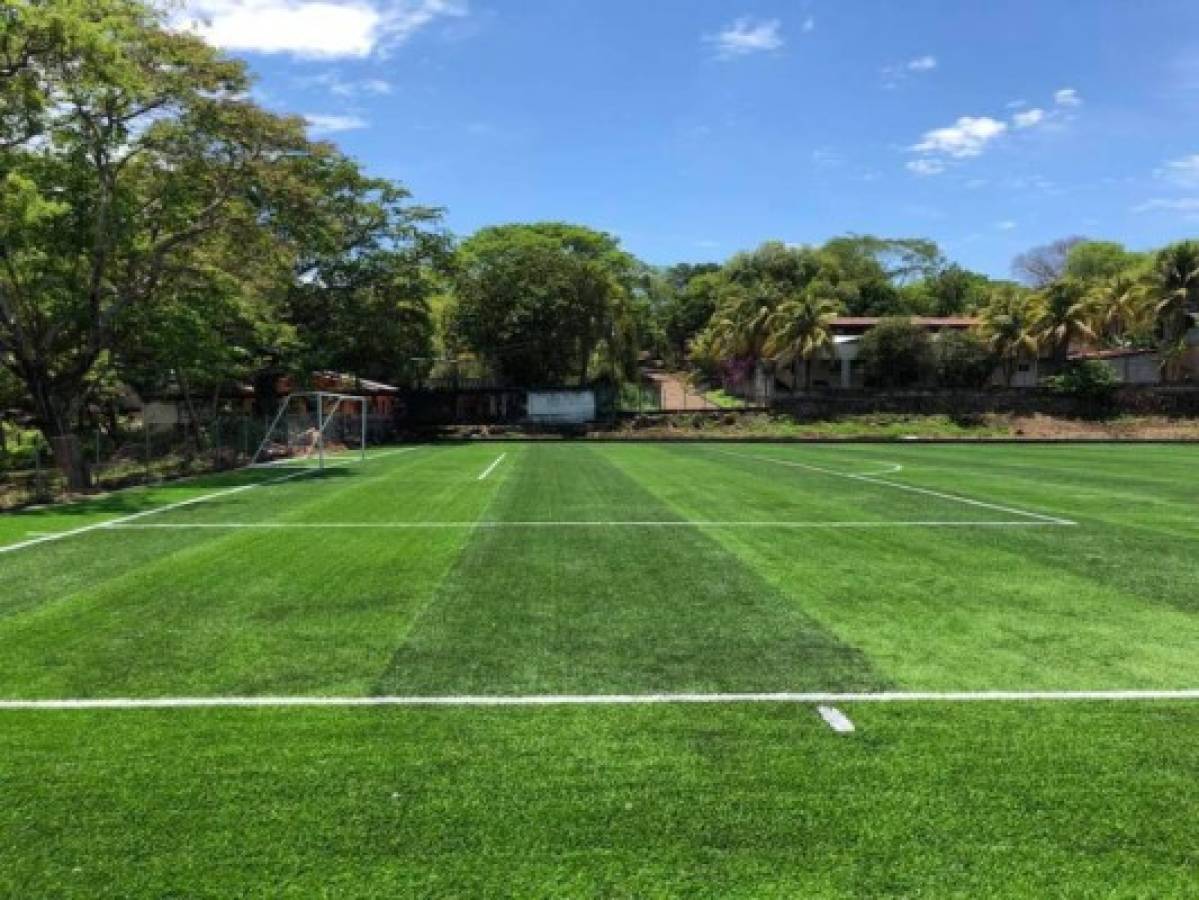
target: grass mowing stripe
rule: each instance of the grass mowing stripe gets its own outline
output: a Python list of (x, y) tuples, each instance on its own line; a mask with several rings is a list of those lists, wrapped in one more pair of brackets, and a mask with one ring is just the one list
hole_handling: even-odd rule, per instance
[[(212, 533), (214, 540), (184, 540), (185, 532), (119, 532), (108, 530), (77, 544), (59, 583), (71, 591), (40, 593), (40, 604), (1, 619), (0, 696), (112, 696), (176, 693), (366, 693), (395, 646), (394, 636), (444, 576), (463, 546), (463, 536), (451, 531), (390, 535), (366, 542), (358, 533), (258, 532)], [(392, 504), (394, 494), (424, 490), (403, 471), (413, 463), (392, 464), (390, 475), (370, 479), (372, 487), (350, 501), (356, 509), (369, 513), (372, 500)], [(456, 472), (473, 480), (473, 456), (450, 451), (425, 464), (429, 480)], [(139, 566), (113, 571), (99, 584), (87, 575), (92, 566), (134, 550), (148, 554)], [(288, 506), (290, 514), (326, 503), (351, 476), (317, 480), (334, 493), (304, 492), (305, 503)]]
[[(490, 528), (477, 530), (460, 559), (374, 689), (376, 694), (559, 693), (760, 690), (786, 688), (880, 688), (886, 685), (857, 650), (836, 639), (714, 541), (703, 529)], [(503, 490), (496, 495), (494, 518), (526, 521), (531, 513), (555, 517), (567, 509), (603, 520), (617, 514), (636, 515), (638, 521), (678, 521), (676, 514), (592, 447), (573, 445), (528, 445), (521, 459), (507, 469)]]
[(108, 526), (120, 529), (286, 529), (291, 528), (314, 529), (422, 529), (448, 528), (455, 529), (510, 528), (617, 528), (621, 527), (674, 528), (762, 528), (835, 529), (919, 527), (923, 528), (982, 527), (1060, 527), (1060, 523), (1045, 521), (902, 521), (821, 522), (811, 521), (704, 521), (548, 521), (489, 521), (407, 522), (218, 522), (196, 523), (125, 523)]

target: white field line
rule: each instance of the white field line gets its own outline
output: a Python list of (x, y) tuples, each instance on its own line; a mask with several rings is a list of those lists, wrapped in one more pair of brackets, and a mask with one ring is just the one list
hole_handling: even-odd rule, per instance
[(870, 483), (968, 505), (1036, 519), (1051, 524), (1065, 526), (1077, 525), (1076, 521), (1019, 508), (1007, 506), (884, 479), (877, 476), (848, 473), (809, 464), (752, 454), (740, 453), (724, 450), (717, 450), (718, 453), (803, 469), (837, 477)]
[(823, 705), (818, 705), (817, 711), (821, 717), (835, 732), (842, 733), (852, 733), (855, 729), (853, 722), (843, 713), (835, 707)]
[(491, 473), (502, 461), (506, 456), (506, 452), (501, 454), (478, 476), (477, 480), (481, 481), (487, 478)]
[(306, 469), (282, 476), (251, 484), (237, 486), (124, 516), (61, 532), (56, 532), (17, 543), (0, 546), (0, 554), (10, 553), (48, 542), (56, 541), (95, 531), (119, 527), (146, 517), (242, 492), (265, 485), (279, 483), (319, 471), (315, 469)]
[(977, 528), (1054, 527), (1058, 522), (1033, 520), (997, 521), (910, 520), (882, 521), (742, 521), (737, 520), (595, 521), (551, 521), (532, 520), (528, 521), (441, 521), (413, 522), (205, 522), (169, 523), (153, 522), (113, 523), (108, 527), (126, 529), (359, 529), (367, 530), (416, 529), (532, 528), (758, 528), (783, 529), (861, 529), (884, 528)]
[(572, 694), (403, 696), (172, 696), (137, 698), (0, 699), (0, 710), (53, 710), (300, 707), (487, 707), (596, 706), (693, 704), (830, 704), (923, 702), (934, 703), (1126, 701), (1199, 701), (1199, 689), (1173, 690), (1077, 690), (948, 692), (944, 691), (716, 693), (663, 693), (576, 695)]

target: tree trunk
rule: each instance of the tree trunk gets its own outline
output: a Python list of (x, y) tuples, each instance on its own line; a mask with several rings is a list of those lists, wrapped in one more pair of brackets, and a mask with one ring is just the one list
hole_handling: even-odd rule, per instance
[(68, 489), (72, 491), (86, 490), (91, 487), (91, 472), (75, 429), (82, 400), (81, 394), (63, 396), (60, 389), (45, 372), (26, 373), (25, 382), (33, 399), (37, 418), (37, 426), (50, 445), (57, 466), (66, 477)]

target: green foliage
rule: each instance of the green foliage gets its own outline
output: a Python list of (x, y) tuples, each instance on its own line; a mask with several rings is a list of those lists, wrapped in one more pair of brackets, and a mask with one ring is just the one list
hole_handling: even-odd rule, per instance
[(1072, 360), (1062, 372), (1045, 379), (1044, 384), (1053, 391), (1073, 398), (1078, 403), (1078, 412), (1087, 416), (1100, 417), (1108, 415), (1113, 411), (1115, 395), (1120, 384), (1112, 368), (1101, 360), (1095, 359)]
[(484, 228), (462, 244), (457, 253), (454, 277), (455, 306), (451, 328), (457, 339), (492, 362), (503, 375), (519, 384), (557, 384), (603, 376), (628, 376), (635, 362), (636, 344), (630, 299), (636, 264), (612, 236), (567, 223), (535, 223)]
[(868, 385), (886, 388), (899, 388), (910, 387), (927, 381), (935, 371), (936, 363), (932, 342), (926, 329), (904, 318), (885, 318), (864, 335), (859, 346), (859, 357)]
[(1000, 361), (1004, 369), (1005, 383), (1011, 386), (1017, 366), (1021, 359), (1035, 358), (1039, 351), (1038, 329), (1042, 320), (1042, 313), (1036, 296), (1029, 292), (1012, 284), (993, 289), (987, 304), (982, 311), (982, 334), (992, 352)]
[(1068, 277), (1089, 282), (1101, 281), (1119, 276), (1135, 276), (1147, 266), (1148, 255), (1129, 251), (1120, 242), (1086, 240), (1071, 246), (1066, 254), (1063, 274)]
[(942, 386), (955, 389), (974, 389), (985, 387), (996, 367), (995, 356), (985, 339), (981, 335), (968, 331), (946, 330), (934, 340), (937, 382)]

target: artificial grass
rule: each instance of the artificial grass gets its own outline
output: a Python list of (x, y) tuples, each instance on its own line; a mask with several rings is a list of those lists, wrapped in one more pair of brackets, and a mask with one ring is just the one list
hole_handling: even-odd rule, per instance
[(1192, 836), (1199, 780), (1196, 706), (1187, 703), (845, 706), (858, 731), (836, 735), (806, 706), (383, 710), (248, 710), (0, 713), (0, 893), (13, 896), (107, 897), (346, 896), (823, 896), (1180, 896), (1190, 892), (1199, 858)]
[[(262, 486), (138, 519), (168, 525), (456, 523), (444, 529), (104, 529), (0, 555), (0, 697), (722, 690), (1183, 688), (1199, 684), (1197, 448), (1182, 446), (760, 446), (482, 443), (417, 449), (356, 466), (279, 482), (280, 472), (244, 472), (112, 495), (89, 503), (0, 517), (0, 544), (149, 510), (251, 482)], [(1199, 796), (1199, 707), (1189, 702), (846, 704), (858, 731), (834, 735), (809, 706), (0, 711), (0, 894), (18, 896), (1162, 896), (1186, 894), (1199, 861), (1191, 833)], [(849, 521), (882, 525), (861, 530), (600, 525), (626, 522)], [(1020, 520), (1021, 515), (894, 487), (896, 483), (1074, 520), (1075, 526), (993, 527), (960, 524)], [(568, 521), (594, 525), (496, 528), (471, 523)], [(946, 521), (953, 527), (893, 526), (899, 521)], [(876, 473), (892, 485), (829, 474)]]
[[(160, 695), (164, 694), (732, 690), (1176, 688), (1199, 684), (1198, 583), (1196, 449), (1186, 446), (822, 446), (481, 443), (418, 449), (353, 467), (281, 481), (276, 471), (238, 473), (1, 519), (8, 540), (139, 511), (258, 480), (263, 486), (140, 519), (144, 524), (309, 524), (315, 529), (101, 530), (0, 556), (6, 588), (0, 601), (0, 697)], [(1077, 521), (1070, 527), (885, 527), (868, 529), (673, 527), (470, 528), (471, 522), (965, 522), (1021, 521), (1022, 515), (898, 489), (900, 483)], [(324, 524), (460, 523), (444, 529), (337, 529)], [(884, 472), (882, 484), (831, 474)], [(479, 476), (502, 452), (505, 460), (484, 480)]]

